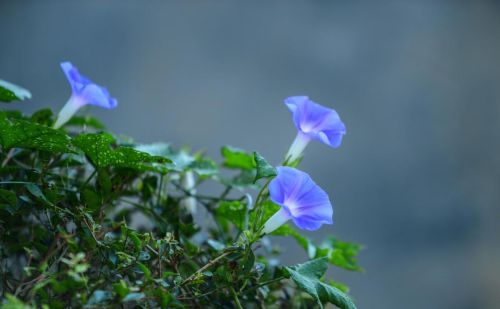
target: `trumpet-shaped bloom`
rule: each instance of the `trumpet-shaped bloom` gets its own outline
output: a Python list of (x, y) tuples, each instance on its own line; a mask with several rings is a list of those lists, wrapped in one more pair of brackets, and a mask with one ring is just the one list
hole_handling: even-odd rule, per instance
[(285, 99), (284, 103), (292, 113), (294, 123), (298, 131), (297, 136), (292, 145), (286, 157), (289, 161), (293, 161), (300, 157), (310, 140), (315, 139), (331, 147), (335, 148), (340, 146), (343, 136), (346, 132), (346, 127), (335, 110), (323, 106), (310, 100), (307, 96), (294, 96)]
[(61, 67), (65, 74), (67, 79), (71, 86), (72, 93), (68, 101), (59, 113), (54, 126), (55, 128), (59, 128), (65, 123), (82, 107), (86, 105), (93, 105), (109, 109), (115, 108), (117, 105), (117, 101), (115, 98), (111, 97), (107, 89), (94, 83), (79, 73), (78, 69), (69, 62), (61, 62)]
[(264, 225), (263, 232), (267, 235), (289, 220), (291, 220), (300, 228), (306, 230), (318, 230), (322, 224), (332, 224), (333, 209), (328, 196), (326, 192), (319, 187), (310, 177), (307, 173), (301, 171), (290, 167), (277, 167), (278, 174), (269, 184), (270, 199), (275, 203), (281, 206), (281, 209), (272, 216)]

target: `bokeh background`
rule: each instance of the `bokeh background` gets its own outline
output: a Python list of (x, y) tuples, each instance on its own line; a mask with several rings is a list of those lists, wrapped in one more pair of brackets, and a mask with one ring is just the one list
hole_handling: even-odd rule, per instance
[[(69, 88), (58, 63), (68, 59), (78, 66), (81, 72), (107, 87), (119, 101), (119, 107), (112, 111), (92, 109), (113, 131), (130, 136), (141, 142), (169, 141), (176, 145), (190, 145), (195, 149), (206, 149), (210, 155), (219, 158), (219, 147), (226, 144), (260, 152), (273, 163), (278, 164), (295, 135), (290, 114), (282, 102), (286, 96), (304, 94), (338, 111), (349, 129), (342, 146), (334, 151), (319, 143), (310, 144), (302, 166), (331, 196), (335, 209), (335, 224), (313, 235), (318, 240), (330, 234), (366, 245), (359, 260), (366, 271), (363, 275), (333, 270), (333, 277), (351, 286), (351, 292), (360, 308), (500, 308), (500, 157), (500, 3), (495, 1), (373, 1), (359, 2), (337, 1), (261, 1), (236, 3), (232, 1), (0, 1), (0, 77), (24, 86), (33, 92), (33, 99), (22, 107), (27, 113), (48, 106), (58, 110), (69, 96)], [(291, 241), (282, 243), (288, 263), (304, 261), (305, 256)]]

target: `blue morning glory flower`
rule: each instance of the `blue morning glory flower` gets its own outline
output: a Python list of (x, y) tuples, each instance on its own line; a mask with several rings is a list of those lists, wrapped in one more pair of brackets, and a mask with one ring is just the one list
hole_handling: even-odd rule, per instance
[(281, 209), (274, 214), (264, 225), (263, 232), (268, 234), (275, 230), (289, 220), (292, 220), (300, 229), (309, 230), (318, 230), (322, 224), (332, 224), (333, 209), (328, 196), (326, 192), (319, 187), (310, 177), (307, 173), (301, 171), (290, 167), (277, 167), (278, 174), (269, 184), (270, 199), (275, 203), (281, 206)]
[(292, 162), (299, 158), (310, 140), (315, 139), (331, 147), (335, 148), (340, 146), (343, 136), (346, 132), (346, 127), (335, 110), (323, 106), (310, 100), (307, 96), (295, 96), (286, 98), (284, 102), (292, 113), (294, 123), (298, 131), (298, 133), (286, 157), (289, 162)]
[(77, 68), (69, 62), (65, 62), (61, 63), (62, 70), (63, 70), (72, 89), (72, 94), (65, 105), (59, 113), (53, 128), (59, 128), (65, 123), (82, 107), (86, 105), (93, 105), (109, 109), (115, 108), (117, 105), (117, 101), (115, 98), (111, 97), (107, 89), (94, 83), (79, 73)]

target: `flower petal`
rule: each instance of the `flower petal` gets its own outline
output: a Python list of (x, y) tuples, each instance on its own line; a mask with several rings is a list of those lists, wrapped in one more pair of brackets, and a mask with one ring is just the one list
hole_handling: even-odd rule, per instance
[(117, 100), (111, 97), (109, 93), (106, 88), (99, 86), (95, 84), (90, 84), (85, 86), (80, 95), (85, 102), (89, 104), (109, 109), (115, 108), (117, 105)]
[(307, 96), (294, 96), (286, 99), (285, 103), (293, 115), (293, 120), (297, 129), (303, 133), (332, 147), (336, 147), (340, 146), (343, 136), (346, 132), (345, 126), (336, 111), (332, 109), (323, 106), (310, 100)]
[(60, 65), (62, 69), (66, 76), (66, 77), (72, 88), (73, 92), (78, 93), (87, 85), (92, 82), (85, 77), (81, 75), (80, 74), (77, 68), (70, 62), (62, 62)]
[(333, 209), (327, 193), (316, 184), (314, 182), (307, 173), (298, 170), (290, 167), (277, 167), (278, 176), (272, 180), (269, 186), (270, 196), (271, 200), (278, 204), (290, 214), (295, 224), (300, 228), (308, 230), (313, 230), (317, 229), (323, 224), (332, 224)]

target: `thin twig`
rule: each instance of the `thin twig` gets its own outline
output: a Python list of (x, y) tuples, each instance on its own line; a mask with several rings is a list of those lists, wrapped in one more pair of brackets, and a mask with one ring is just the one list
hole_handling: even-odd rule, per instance
[(232, 252), (228, 251), (226, 252), (214, 259), (209, 262), (205, 265), (199, 269), (194, 273), (182, 282), (181, 285), (183, 285), (190, 281), (191, 281), (200, 273), (204, 271), (212, 266), (220, 260), (225, 257), (231, 253)]

